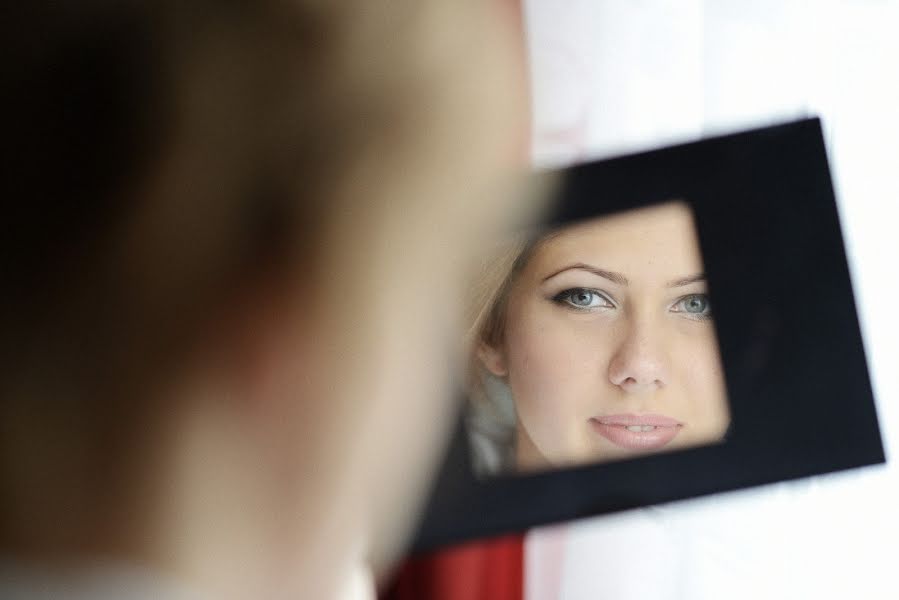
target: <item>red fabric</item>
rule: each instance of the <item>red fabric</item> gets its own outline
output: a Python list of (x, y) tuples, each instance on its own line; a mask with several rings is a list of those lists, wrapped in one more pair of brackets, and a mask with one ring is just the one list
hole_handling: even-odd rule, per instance
[(380, 595), (381, 600), (523, 600), (524, 572), (524, 534), (517, 534), (504, 537), (467, 543), (427, 555), (412, 558), (403, 565), (391, 586)]

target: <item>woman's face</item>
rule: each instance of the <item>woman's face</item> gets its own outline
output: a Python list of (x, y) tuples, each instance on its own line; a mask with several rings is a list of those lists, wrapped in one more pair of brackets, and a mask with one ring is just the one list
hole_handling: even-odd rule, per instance
[(690, 210), (682, 203), (672, 203), (570, 226), (539, 244), (509, 291), (504, 335), (501, 348), (481, 347), (481, 356), (488, 369), (509, 382), (518, 415), (516, 459), (520, 468), (528, 469), (613, 459), (713, 442), (721, 439), (729, 423), (729, 411), (701, 259)]

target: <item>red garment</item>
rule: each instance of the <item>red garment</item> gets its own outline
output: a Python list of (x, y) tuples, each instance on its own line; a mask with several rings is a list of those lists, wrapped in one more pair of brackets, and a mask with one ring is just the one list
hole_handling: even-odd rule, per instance
[(402, 567), (392, 583), (380, 596), (380, 600), (523, 600), (524, 574), (524, 533), (497, 538), (475, 541), (429, 554), (411, 558)]

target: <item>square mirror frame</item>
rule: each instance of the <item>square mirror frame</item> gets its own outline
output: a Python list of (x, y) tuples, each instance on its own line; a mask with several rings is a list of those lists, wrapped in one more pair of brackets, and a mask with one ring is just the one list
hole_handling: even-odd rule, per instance
[(820, 122), (813, 118), (565, 168), (551, 213), (544, 224), (551, 227), (681, 198), (692, 207), (704, 259), (733, 423), (725, 443), (625, 460), (529, 475), (505, 475), (482, 479), (475, 476), (463, 416), (459, 420), (412, 547), (415, 553), (471, 539), (519, 531), (535, 526), (880, 463), (885, 461)]

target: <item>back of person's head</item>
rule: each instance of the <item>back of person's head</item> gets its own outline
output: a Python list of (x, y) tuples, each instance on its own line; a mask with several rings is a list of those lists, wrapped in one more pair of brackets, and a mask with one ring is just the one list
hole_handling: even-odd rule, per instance
[(326, 597), (348, 561), (367, 560), (383, 570), (405, 538), (449, 418), (446, 356), (466, 254), (506, 213), (501, 176), (522, 140), (522, 80), (514, 62), (514, 29), (503, 22), (504, 5), (475, 2), (90, 1), (22, 4), (4, 9), (2, 70), (5, 167), (0, 177), (3, 217), (0, 222), (0, 545), (14, 560), (62, 563), (109, 558), (140, 563), (237, 596), (303, 587), (306, 597)]

